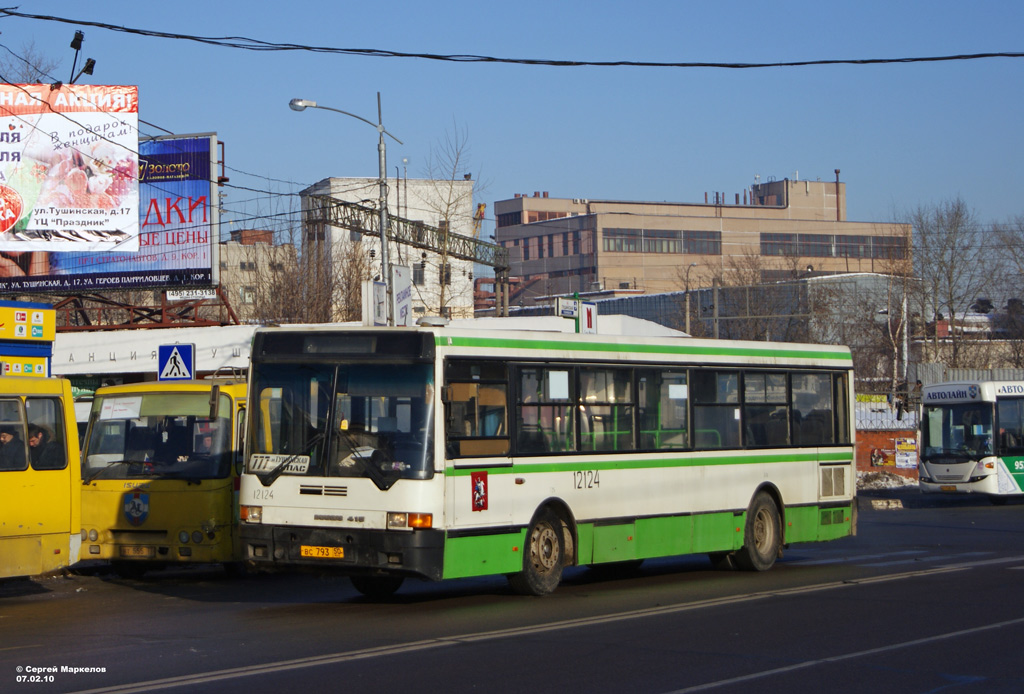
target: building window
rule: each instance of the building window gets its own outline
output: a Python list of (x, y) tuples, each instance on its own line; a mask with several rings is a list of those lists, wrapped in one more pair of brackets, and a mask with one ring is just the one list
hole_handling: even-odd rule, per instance
[(774, 233), (762, 233), (760, 237), (761, 251), (761, 255), (766, 256), (798, 256), (798, 234)]
[(708, 231), (688, 230), (683, 232), (683, 252), (687, 254), (706, 255), (722, 255), (721, 231)]
[(872, 257), (878, 259), (901, 260), (906, 258), (906, 250), (905, 241), (902, 237), (890, 236), (880, 236), (876, 237), (872, 237)]
[(439, 270), (439, 282), (447, 286), (451, 286), (451, 280), (452, 276), (451, 265), (448, 263), (444, 263)]
[(639, 229), (605, 228), (602, 232), (603, 245), (602, 250), (606, 252), (641, 252), (641, 242), (643, 231)]
[(847, 236), (839, 235), (835, 237), (836, 249), (836, 256), (840, 258), (866, 258), (870, 257), (871, 237), (862, 235), (851, 235)]
[(799, 234), (798, 254), (803, 257), (832, 257), (834, 237), (830, 235), (814, 234)]
[(255, 299), (256, 291), (254, 286), (244, 286), (240, 288), (240, 298), (242, 304), (251, 304), (255, 303)]
[(678, 254), (682, 252), (683, 245), (682, 240), (682, 232), (677, 230), (644, 230), (642, 239), (643, 247), (643, 252), (647, 253), (666, 254)]
[(415, 286), (422, 286), (425, 282), (425, 262), (413, 264), (412, 282)]
[(522, 211), (516, 211), (516, 212), (500, 214), (497, 217), (497, 227), (515, 226), (522, 223)]

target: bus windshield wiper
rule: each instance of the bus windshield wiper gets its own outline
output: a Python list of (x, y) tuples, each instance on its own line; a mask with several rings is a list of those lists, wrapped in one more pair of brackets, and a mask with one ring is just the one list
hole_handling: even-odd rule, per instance
[(83, 484), (88, 484), (113, 468), (118, 465), (124, 465), (127, 472), (131, 472), (133, 467), (144, 465), (144, 461), (133, 461), (125, 459), (119, 461), (109, 462), (102, 466), (90, 471), (82, 480)]
[[(373, 454), (367, 456), (357, 455), (357, 450), (361, 447), (349, 431), (343, 429), (339, 430), (351, 450), (353, 459), (361, 462), (365, 473), (381, 491), (387, 491), (400, 478), (400, 474), (392, 474), (396, 472), (392, 467), (390, 475), (387, 467), (383, 467), (374, 462), (374, 454), (394, 463), (390, 456), (381, 448), (373, 447)], [(380, 437), (378, 436), (378, 447), (380, 443)]]
[(295, 453), (287, 457), (271, 470), (262, 474), (258, 473), (254, 473), (264, 487), (269, 486), (275, 482), (284, 471), (287, 466), (303, 455), (309, 455), (314, 447), (324, 438), (324, 432), (320, 432), (311, 438), (305, 451)]

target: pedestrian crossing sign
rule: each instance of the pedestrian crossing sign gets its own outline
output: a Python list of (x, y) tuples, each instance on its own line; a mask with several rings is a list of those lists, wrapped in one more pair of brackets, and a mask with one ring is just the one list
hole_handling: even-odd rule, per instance
[(195, 344), (189, 344), (158, 345), (158, 381), (179, 380), (189, 380), (195, 378)]

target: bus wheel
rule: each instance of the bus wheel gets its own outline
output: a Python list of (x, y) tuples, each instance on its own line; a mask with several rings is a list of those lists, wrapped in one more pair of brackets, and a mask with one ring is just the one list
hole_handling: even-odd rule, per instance
[(351, 582), (357, 591), (363, 595), (372, 599), (383, 599), (391, 596), (400, 588), (404, 581), (404, 577), (392, 575), (378, 576), (370, 576), (358, 575), (350, 577)]
[(747, 514), (744, 535), (744, 545), (736, 555), (736, 560), (741, 569), (751, 571), (765, 571), (772, 567), (781, 550), (781, 528), (779, 512), (774, 500), (765, 491), (756, 495)]
[(527, 534), (523, 560), (523, 570), (508, 577), (509, 582), (514, 591), (523, 595), (543, 596), (553, 592), (560, 582), (563, 566), (563, 530), (561, 520), (550, 511), (543, 511), (532, 523)]

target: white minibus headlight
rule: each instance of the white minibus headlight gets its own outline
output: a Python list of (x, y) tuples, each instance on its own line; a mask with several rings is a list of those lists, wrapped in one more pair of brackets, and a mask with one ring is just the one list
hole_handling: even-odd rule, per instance
[(240, 517), (243, 522), (257, 523), (261, 523), (262, 519), (262, 507), (258, 506), (252, 506), (242, 505), (240, 508)]

